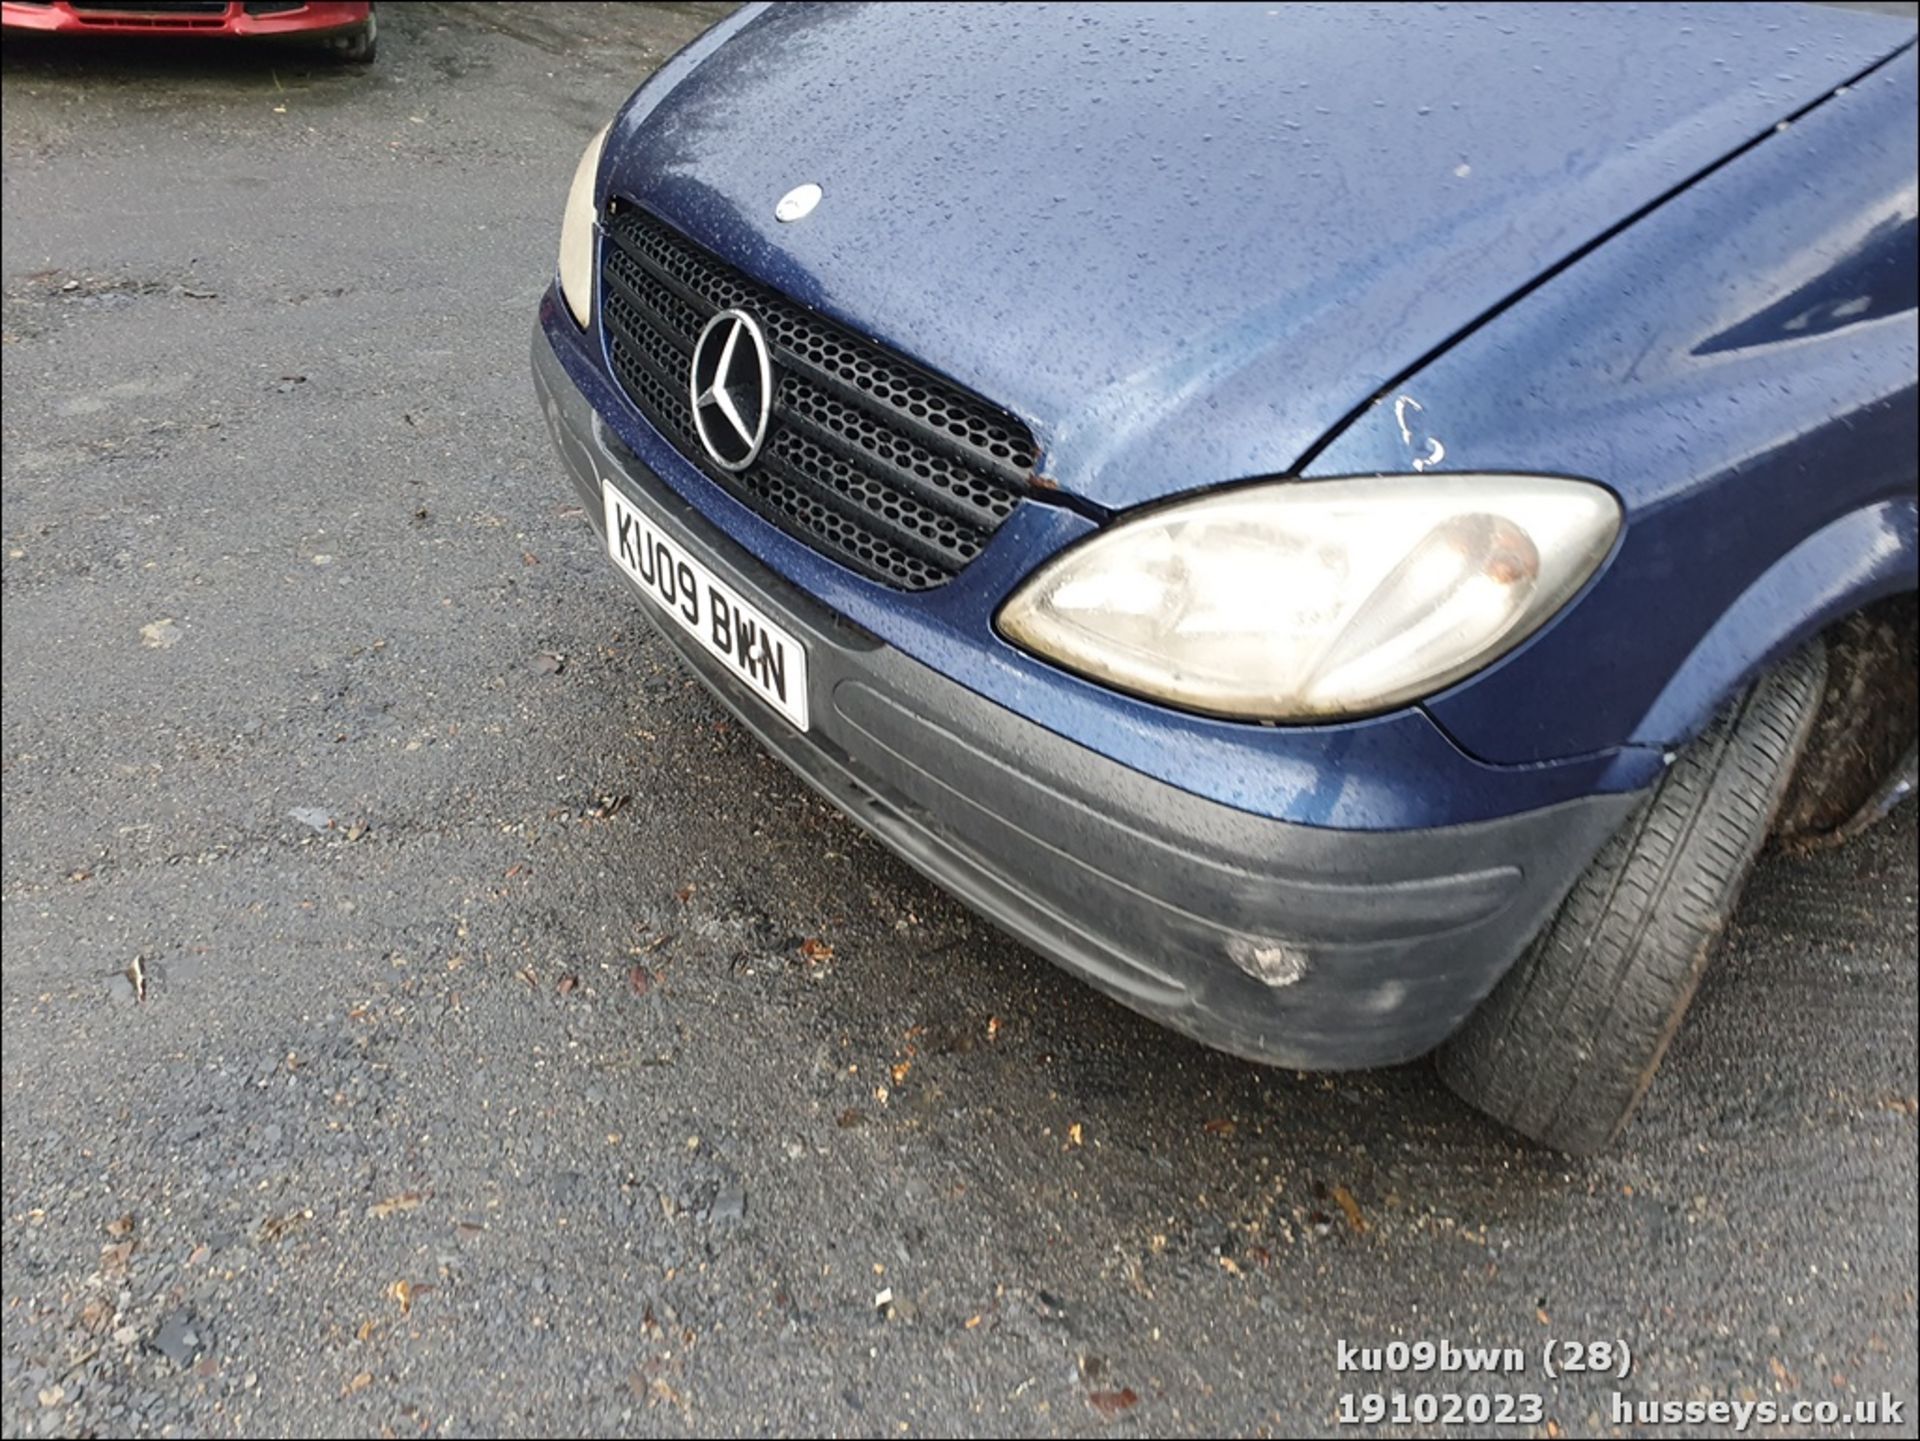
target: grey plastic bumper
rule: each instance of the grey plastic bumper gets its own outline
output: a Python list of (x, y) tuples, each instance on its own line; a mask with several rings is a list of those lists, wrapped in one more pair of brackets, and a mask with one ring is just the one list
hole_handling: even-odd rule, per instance
[(597, 530), (603, 523), (598, 478), (607, 477), (676, 541), (808, 645), (812, 731), (800, 734), (749, 695), (673, 624), (656, 628), (748, 729), (804, 779), (903, 858), (1033, 948), (1132, 1007), (1211, 1045), (1267, 1062), (1314, 1070), (1387, 1064), (1426, 1052), (1451, 1033), (1517, 956), (1637, 797), (1604, 795), (1491, 822), (1415, 832), (1338, 832), (1259, 818), (1170, 787), (1026, 721), (853, 627), (753, 559), (660, 481), (601, 422), (536, 329), (532, 348), (535, 386), (565, 465)]

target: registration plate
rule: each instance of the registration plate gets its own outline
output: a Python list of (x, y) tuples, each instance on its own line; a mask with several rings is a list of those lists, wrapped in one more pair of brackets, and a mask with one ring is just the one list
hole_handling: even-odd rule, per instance
[(602, 490), (607, 542), (611, 557), (661, 613), (693, 638), (747, 688), (803, 732), (809, 728), (807, 657), (804, 646), (685, 551), (603, 479)]

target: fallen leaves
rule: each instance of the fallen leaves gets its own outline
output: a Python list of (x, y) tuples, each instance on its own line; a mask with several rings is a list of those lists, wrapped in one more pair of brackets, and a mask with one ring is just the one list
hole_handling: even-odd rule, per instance
[(657, 979), (654, 973), (642, 963), (636, 962), (629, 967), (627, 979), (629, 989), (634, 996), (641, 997), (648, 995), (653, 988)]
[(1112, 1420), (1134, 1407), (1139, 1401), (1139, 1395), (1130, 1387), (1089, 1392), (1087, 1398), (1088, 1405), (1105, 1420)]
[(561, 976), (556, 983), (556, 992), (563, 997), (570, 994), (578, 987), (579, 983), (577, 975), (569, 973)]
[(647, 1397), (649, 1406), (663, 1404), (672, 1405), (684, 1415), (690, 1414), (690, 1406), (686, 1400), (664, 1377), (654, 1376), (648, 1384)]
[(1084, 1145), (1084, 1133), (1082, 1123), (1074, 1122), (1068, 1128), (1067, 1134), (1068, 1138), (1068, 1146), (1077, 1147)]
[(1370, 1225), (1363, 1214), (1358, 1203), (1349, 1190), (1344, 1185), (1336, 1185), (1331, 1188), (1331, 1196), (1343, 1213), (1351, 1229), (1357, 1234), (1366, 1234), (1370, 1229)]
[(408, 1190), (367, 1206), (366, 1215), (373, 1219), (386, 1219), (398, 1214), (404, 1214), (418, 1209), (428, 1197), (428, 1193), (415, 1190)]
[(402, 1315), (409, 1315), (414, 1297), (414, 1289), (408, 1281), (401, 1279), (390, 1284), (385, 1293), (398, 1305)]
[(1231, 1137), (1238, 1128), (1233, 1120), (1225, 1118), (1215, 1118), (1204, 1123), (1203, 1131), (1208, 1134), (1223, 1137)]
[(823, 964), (831, 960), (835, 952), (832, 946), (817, 938), (807, 938), (802, 941), (799, 949), (802, 956), (809, 964)]
[(304, 1209), (277, 1216), (269, 1216), (260, 1223), (255, 1236), (262, 1245), (277, 1242), (303, 1227), (312, 1215), (311, 1209)]
[(105, 1228), (108, 1235), (118, 1240), (132, 1235), (136, 1226), (136, 1219), (132, 1213), (125, 1213), (116, 1219), (107, 1223)]

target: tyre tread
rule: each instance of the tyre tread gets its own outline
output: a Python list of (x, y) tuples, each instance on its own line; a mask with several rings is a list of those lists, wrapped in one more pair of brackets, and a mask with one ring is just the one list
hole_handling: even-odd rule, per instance
[(1437, 1057), (1442, 1076), (1454, 1090), (1506, 1125), (1538, 1141), (1575, 1154), (1592, 1154), (1614, 1137), (1639, 1103), (1730, 921), (1735, 904), (1787, 789), (1822, 698), (1826, 657), (1817, 642), (1785, 660), (1729, 706), (1680, 755), (1633, 819), (1604, 846), (1527, 952)]

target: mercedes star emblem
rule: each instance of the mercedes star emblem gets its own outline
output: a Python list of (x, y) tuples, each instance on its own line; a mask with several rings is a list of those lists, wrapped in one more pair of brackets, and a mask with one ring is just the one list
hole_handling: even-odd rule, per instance
[(695, 428), (709, 458), (729, 471), (745, 470), (757, 457), (766, 438), (773, 396), (769, 347), (757, 322), (747, 313), (732, 308), (715, 314), (705, 325), (696, 341), (690, 371), (690, 391)]

